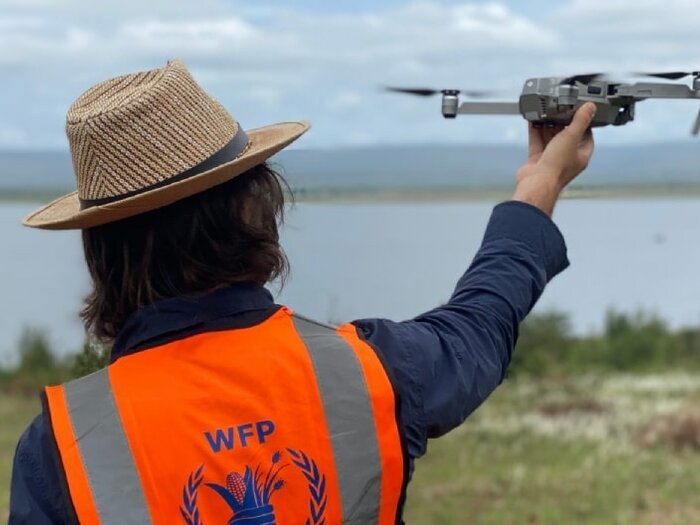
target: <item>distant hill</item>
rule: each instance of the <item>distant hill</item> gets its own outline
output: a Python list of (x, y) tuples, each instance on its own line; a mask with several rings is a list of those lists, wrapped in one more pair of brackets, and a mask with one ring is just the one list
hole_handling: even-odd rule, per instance
[(52, 152), (34, 151), (28, 152), (0, 151), (0, 190), (20, 190), (50, 192), (62, 192), (74, 186), (74, 181), (70, 157), (67, 152)]
[[(309, 191), (353, 191), (407, 189), (412, 190), (458, 188), (496, 189), (511, 186), (515, 171), (526, 156), (524, 146), (498, 145), (477, 146), (473, 145), (421, 145), (413, 146), (364, 147), (320, 150), (286, 150), (272, 160), (282, 166), (286, 177), (293, 188)], [(600, 187), (700, 185), (700, 143), (670, 143), (638, 146), (599, 147), (586, 175), (576, 185)], [(0, 192), (26, 192), (59, 193), (70, 190), (74, 184), (70, 159), (67, 152), (22, 152), (0, 151)]]

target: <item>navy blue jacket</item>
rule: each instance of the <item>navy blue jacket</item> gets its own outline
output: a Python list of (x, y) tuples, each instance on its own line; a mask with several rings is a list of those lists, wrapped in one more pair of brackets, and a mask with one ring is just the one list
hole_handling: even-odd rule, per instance
[[(459, 281), (448, 303), (402, 323), (383, 319), (362, 319), (354, 322), (361, 335), (378, 352), (390, 376), (400, 404), (399, 421), (411, 464), (426, 451), (427, 439), (440, 436), (457, 426), (484, 401), (503, 379), (517, 338), (519, 325), (541, 295), (547, 282), (568, 266), (564, 239), (550, 218), (534, 207), (518, 202), (506, 202), (494, 209), (481, 246), (471, 265)], [(233, 286), (202, 297), (169, 299), (135, 313), (127, 322), (112, 350), (111, 360), (196, 333), (254, 325), (269, 317), (278, 307), (265, 289), (252, 286)], [(15, 457), (11, 487), (10, 524), (30, 523), (34, 525), (68, 522), (58, 471), (51, 452), (54, 445), (44, 417), (39, 415), (20, 438)]]

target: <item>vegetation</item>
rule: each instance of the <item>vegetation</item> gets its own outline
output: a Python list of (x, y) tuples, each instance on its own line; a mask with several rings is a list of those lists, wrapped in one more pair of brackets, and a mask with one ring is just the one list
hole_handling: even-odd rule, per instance
[[(660, 318), (641, 312), (633, 315), (610, 311), (606, 316), (602, 334), (582, 336), (573, 334), (567, 314), (552, 312), (530, 316), (522, 326), (509, 374), (511, 378), (526, 376), (539, 378), (577, 375), (586, 372), (656, 372), (666, 370), (700, 370), (700, 327), (673, 330)], [(87, 341), (79, 353), (63, 358), (57, 357), (51, 350), (45, 334), (35, 329), (28, 329), (22, 336), (19, 347), (19, 364), (11, 369), (0, 369), (0, 390), (22, 393), (35, 392), (46, 384), (57, 383), (92, 372), (107, 363), (109, 350)]]
[(106, 349), (87, 341), (79, 353), (63, 358), (58, 357), (51, 349), (45, 333), (35, 329), (26, 329), (21, 337), (19, 345), (19, 362), (14, 368), (0, 368), (0, 390), (9, 393), (29, 395), (36, 393), (44, 386), (48, 384), (58, 384), (73, 378), (81, 376), (98, 369), (106, 364), (108, 354)]
[(11, 471), (16, 446), (21, 433), (40, 410), (40, 404), (38, 396), (28, 396), (15, 393), (11, 394), (5, 392), (0, 394), (0, 523), (7, 523), (8, 517), (9, 494)]
[(6, 523), (8, 516), (10, 477), (15, 448), (20, 435), (30, 422), (40, 412), (40, 402), (37, 394), (46, 384), (58, 384), (74, 377), (82, 376), (103, 366), (107, 360), (107, 351), (102, 347), (86, 342), (79, 353), (65, 358), (58, 358), (51, 349), (46, 336), (43, 332), (33, 329), (27, 329), (21, 337), (19, 347), (19, 362), (14, 368), (0, 370), (0, 523)]
[(700, 376), (680, 373), (666, 373), (661, 375), (621, 374), (586, 376), (561, 380), (520, 378), (506, 383), (462, 426), (441, 439), (431, 442), (428, 454), (417, 462), (414, 479), (409, 487), (406, 521), (413, 524), (536, 525), (574, 524), (579, 525), (686, 525), (700, 522), (700, 502), (697, 497), (700, 485), (700, 420), (696, 406), (700, 396)]
[(612, 311), (607, 314), (602, 334), (586, 336), (577, 336), (572, 333), (569, 321), (565, 314), (554, 312), (532, 316), (523, 324), (510, 371), (514, 376), (525, 375), (540, 377), (575, 375), (588, 371), (597, 372), (651, 372), (665, 370), (700, 370), (700, 328), (689, 328), (678, 330), (671, 330), (664, 321), (657, 317), (642, 312), (632, 315)]

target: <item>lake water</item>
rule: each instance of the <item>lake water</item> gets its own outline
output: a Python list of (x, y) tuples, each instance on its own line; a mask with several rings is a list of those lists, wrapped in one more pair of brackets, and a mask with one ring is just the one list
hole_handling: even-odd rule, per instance
[[(446, 300), (480, 244), (481, 237), (494, 202), (447, 202), (443, 203), (380, 203), (376, 204), (300, 203), (290, 212), (282, 239), (292, 265), (291, 277), (278, 299), (301, 313), (323, 320), (339, 321), (378, 316), (399, 319), (409, 318)], [(700, 324), (700, 199), (649, 199), (645, 200), (571, 200), (561, 202), (554, 217), (567, 239), (572, 266), (551, 283), (535, 310), (559, 309), (570, 313), (576, 332), (599, 330), (608, 307), (630, 312), (642, 308), (660, 314), (674, 326)], [(62, 352), (78, 349), (84, 337), (76, 315), (88, 286), (78, 232), (45, 232), (20, 227), (20, 219), (36, 206), (32, 204), (3, 203), (0, 210), (0, 363), (12, 363), (22, 328), (31, 326), (46, 329), (54, 346)]]

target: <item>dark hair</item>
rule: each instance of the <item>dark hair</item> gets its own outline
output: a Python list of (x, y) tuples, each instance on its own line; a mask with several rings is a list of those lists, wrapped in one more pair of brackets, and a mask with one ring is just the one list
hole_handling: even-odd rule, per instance
[(81, 317), (90, 333), (100, 341), (109, 342), (115, 338), (130, 315), (138, 309), (164, 298), (201, 294), (236, 283), (251, 283), (262, 285), (276, 278), (284, 279), (288, 271), (288, 261), (279, 243), (278, 226), (283, 220), (287, 184), (281, 176), (266, 164), (261, 164), (225, 183), (162, 208), (126, 219), (84, 230), (82, 238), (86, 261), (93, 283), (93, 289), (86, 298)]

